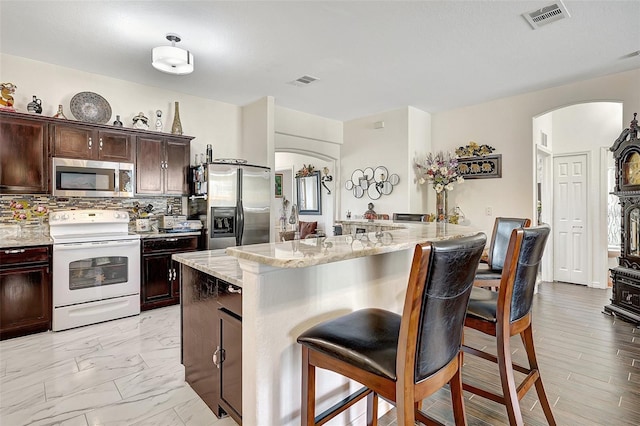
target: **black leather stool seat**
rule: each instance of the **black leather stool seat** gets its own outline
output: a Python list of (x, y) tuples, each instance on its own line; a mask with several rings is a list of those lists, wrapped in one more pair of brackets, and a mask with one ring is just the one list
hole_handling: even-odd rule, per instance
[(311, 348), (341, 360), (358, 368), (392, 380), (396, 380), (396, 359), (401, 316), (381, 309), (362, 309), (335, 319), (324, 322), (309, 329), (299, 336), (297, 341), (306, 345)]
[(493, 291), (482, 288), (474, 287), (471, 292), (469, 303), (467, 310), (467, 316), (475, 317), (487, 321), (496, 322), (497, 308), (498, 292)]

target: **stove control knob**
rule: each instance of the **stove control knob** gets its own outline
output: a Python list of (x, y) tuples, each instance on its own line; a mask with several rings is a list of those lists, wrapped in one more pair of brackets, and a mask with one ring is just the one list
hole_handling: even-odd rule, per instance
[(67, 214), (63, 214), (61, 218), (62, 220), (66, 220), (69, 219), (69, 215)]
[(60, 218), (58, 214), (54, 214), (51, 219), (55, 221), (59, 220)]
[(121, 217), (119, 212), (115, 212), (114, 214), (114, 218), (116, 218), (116, 219)]

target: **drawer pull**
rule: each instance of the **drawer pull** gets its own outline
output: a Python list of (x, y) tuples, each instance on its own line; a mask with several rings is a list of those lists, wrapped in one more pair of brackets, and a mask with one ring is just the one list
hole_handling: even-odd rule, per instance
[(11, 250), (5, 250), (5, 254), (20, 254), (25, 252), (25, 249), (15, 249)]
[(179, 240), (176, 238), (168, 238), (164, 240), (167, 242), (175, 242)]
[(233, 293), (242, 294), (242, 288), (237, 288), (231, 285), (228, 286), (228, 291), (229, 293)]

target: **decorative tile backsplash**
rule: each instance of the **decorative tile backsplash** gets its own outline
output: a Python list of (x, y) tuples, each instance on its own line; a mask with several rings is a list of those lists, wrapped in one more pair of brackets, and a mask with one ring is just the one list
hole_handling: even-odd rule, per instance
[[(49, 211), (71, 209), (94, 209), (117, 210), (125, 210), (129, 212), (132, 223), (136, 218), (133, 212), (133, 208), (136, 202), (141, 206), (146, 206), (150, 204), (153, 206), (152, 213), (159, 214), (166, 212), (168, 203), (172, 206), (173, 215), (178, 214), (182, 211), (182, 201), (180, 197), (147, 197), (125, 198), (94, 198), (72, 197), (57, 197), (42, 195), (15, 194), (13, 195), (0, 195), (0, 224), (15, 224), (10, 206), (11, 200), (22, 201), (26, 201), (30, 208), (39, 205), (46, 205)], [(26, 224), (38, 224), (38, 219), (33, 215)]]

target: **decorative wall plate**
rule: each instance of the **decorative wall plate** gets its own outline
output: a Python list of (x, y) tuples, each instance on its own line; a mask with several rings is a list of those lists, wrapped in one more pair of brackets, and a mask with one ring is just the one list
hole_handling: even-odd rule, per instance
[(80, 92), (72, 97), (70, 104), (71, 111), (74, 117), (80, 121), (91, 123), (105, 124), (110, 120), (112, 113), (109, 103), (100, 95), (92, 92)]

